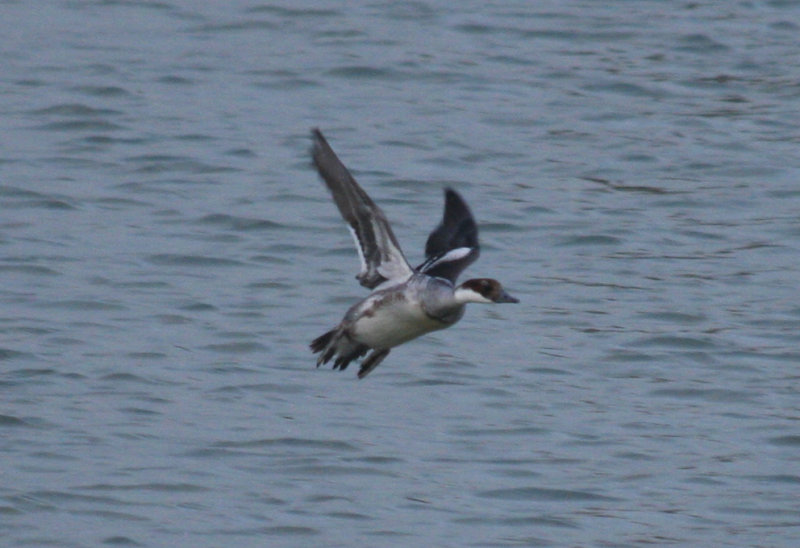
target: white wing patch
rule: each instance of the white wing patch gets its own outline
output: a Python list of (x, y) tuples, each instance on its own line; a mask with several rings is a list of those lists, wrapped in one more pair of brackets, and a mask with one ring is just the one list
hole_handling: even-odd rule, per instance
[(396, 280), (410, 276), (413, 272), (402, 252), (394, 243), (382, 224), (373, 220), (373, 226), (376, 234), (380, 239), (379, 248), (381, 255), (381, 260), (377, 267), (377, 271), (388, 281)]
[(366, 274), (367, 270), (367, 265), (362, 247), (362, 245), (354, 228), (348, 224), (347, 227), (354, 241), (358, 254), (360, 262), (360, 275)]
[(437, 265), (444, 263), (457, 261), (463, 259), (473, 251), (473, 248), (469, 247), (461, 247), (450, 250), (441, 257), (436, 260), (431, 264), (426, 267), (426, 271), (430, 269)]

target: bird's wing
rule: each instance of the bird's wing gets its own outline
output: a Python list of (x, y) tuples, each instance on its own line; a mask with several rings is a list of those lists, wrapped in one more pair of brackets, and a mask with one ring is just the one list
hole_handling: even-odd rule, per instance
[(405, 280), (414, 273), (407, 261), (385, 216), (381, 210), (358, 184), (331, 148), (319, 129), (312, 129), (313, 146), (311, 151), (313, 163), (331, 193), (338, 208), (352, 234), (359, 254), (361, 269), (357, 277), (362, 286), (372, 289), (386, 281)]
[(459, 275), (473, 262), (478, 258), (480, 252), (477, 225), (468, 206), (461, 196), (453, 190), (448, 188), (445, 192), (445, 205), (442, 221), (429, 235), (425, 248), (426, 260), (416, 269), (430, 276), (443, 278), (455, 283)]

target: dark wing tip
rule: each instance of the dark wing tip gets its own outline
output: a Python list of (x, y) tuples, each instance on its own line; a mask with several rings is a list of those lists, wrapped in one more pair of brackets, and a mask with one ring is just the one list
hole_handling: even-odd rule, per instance
[[(464, 269), (477, 259), (479, 252), (478, 227), (472, 214), (464, 199), (453, 188), (445, 187), (444, 191), (445, 199), (444, 210), (441, 222), (429, 235), (425, 248), (426, 261), (417, 268), (429, 275), (447, 279), (454, 283)], [(461, 254), (447, 258), (448, 252), (459, 248), (471, 248), (467, 254)]]
[(329, 188), (333, 189), (332, 185), (338, 188), (343, 184), (342, 181), (350, 180), (352, 177), (346, 167), (344, 166), (323, 135), (320, 129), (315, 127), (311, 129), (312, 145), (310, 149), (312, 164), (317, 170)]
[(456, 191), (449, 187), (444, 187), (445, 202), (445, 206), (447, 210), (451, 205), (460, 204), (466, 204), (463, 198)]
[(312, 144), (311, 151), (312, 157), (316, 162), (316, 158), (325, 150), (330, 150), (330, 147), (322, 133), (319, 128), (311, 128)]
[(431, 232), (426, 243), (425, 251), (427, 259), (458, 247), (471, 247), (478, 248), (478, 228), (470, 209), (463, 198), (452, 188), (447, 187), (444, 189), (445, 199), (444, 210), (441, 223)]
[(327, 141), (322, 132), (318, 127), (312, 127), (311, 130), (312, 140), (314, 141), (315, 145), (319, 143), (319, 145), (323, 143), (327, 145)]
[(466, 202), (461, 195), (451, 188), (445, 188), (445, 203), (444, 222), (455, 222), (469, 219), (474, 221), (474, 219), (470, 209)]

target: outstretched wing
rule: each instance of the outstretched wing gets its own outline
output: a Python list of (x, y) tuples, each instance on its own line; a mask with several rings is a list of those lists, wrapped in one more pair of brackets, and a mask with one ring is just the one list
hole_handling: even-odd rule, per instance
[(448, 187), (445, 191), (445, 207), (442, 221), (436, 229), (429, 235), (425, 248), (426, 260), (416, 269), (428, 275), (446, 279), (455, 284), (458, 277), (466, 268), (478, 258), (479, 254), (478, 230), (477, 225), (468, 206), (461, 196)]
[(333, 196), (335, 202), (355, 241), (361, 263), (361, 269), (357, 277), (361, 285), (371, 289), (388, 280), (403, 280), (409, 277), (413, 272), (400, 247), (385, 216), (381, 210), (358, 184), (331, 148), (319, 129), (314, 128), (312, 132), (313, 146), (311, 151), (313, 163)]

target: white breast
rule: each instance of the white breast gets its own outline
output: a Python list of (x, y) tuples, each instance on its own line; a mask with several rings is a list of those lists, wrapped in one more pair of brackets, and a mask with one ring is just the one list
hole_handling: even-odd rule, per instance
[(377, 295), (366, 300), (359, 309), (359, 315), (352, 328), (352, 335), (356, 340), (373, 348), (392, 348), (428, 332), (443, 328), (448, 325), (427, 316), (418, 301), (410, 300), (408, 296), (401, 292), (390, 292), (383, 295)]

